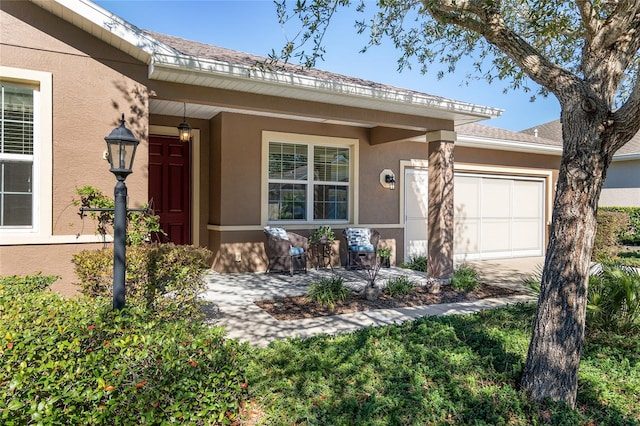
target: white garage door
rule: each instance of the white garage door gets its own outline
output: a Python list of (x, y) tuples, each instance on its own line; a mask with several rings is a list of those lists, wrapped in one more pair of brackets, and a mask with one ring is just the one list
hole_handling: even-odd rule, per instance
[(456, 174), (454, 178), (454, 225), (454, 251), (456, 259), (482, 259), (533, 256), (543, 255), (544, 229), (544, 183), (542, 179), (462, 174)]

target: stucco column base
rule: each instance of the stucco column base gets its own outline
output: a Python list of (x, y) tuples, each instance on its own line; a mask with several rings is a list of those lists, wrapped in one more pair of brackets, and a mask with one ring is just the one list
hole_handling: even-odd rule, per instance
[(444, 279), (450, 279), (453, 273), (454, 210), (454, 149), (455, 133), (448, 131), (439, 131), (427, 134), (428, 150), (428, 171), (429, 193), (428, 216), (428, 237), (429, 271), (433, 278)]

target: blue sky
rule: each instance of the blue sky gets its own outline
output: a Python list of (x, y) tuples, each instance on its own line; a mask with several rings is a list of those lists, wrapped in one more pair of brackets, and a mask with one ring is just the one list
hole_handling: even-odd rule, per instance
[[(367, 35), (357, 35), (354, 25), (355, 20), (362, 16), (353, 10), (339, 9), (326, 37), (326, 48), (325, 61), (317, 64), (317, 68), (462, 101), (505, 109), (501, 118), (482, 122), (487, 125), (517, 131), (560, 118), (560, 110), (558, 101), (552, 96), (546, 99), (540, 98), (530, 103), (531, 94), (516, 90), (503, 95), (503, 86), (500, 82), (491, 84), (481, 80), (475, 80), (465, 84), (468, 71), (460, 64), (455, 74), (449, 74), (441, 80), (437, 80), (437, 69), (424, 75), (419, 72), (419, 65), (415, 64), (412, 70), (397, 71), (397, 61), (399, 53), (390, 42), (372, 48), (364, 54), (358, 52), (367, 44)], [(237, 0), (233, 1), (211, 0), (188, 1), (126, 0), (93, 0), (98, 4), (140, 28), (146, 29), (249, 53), (265, 56), (273, 49), (277, 51), (291, 38), (295, 37), (295, 27), (282, 28), (278, 23), (274, 3), (270, 0)]]

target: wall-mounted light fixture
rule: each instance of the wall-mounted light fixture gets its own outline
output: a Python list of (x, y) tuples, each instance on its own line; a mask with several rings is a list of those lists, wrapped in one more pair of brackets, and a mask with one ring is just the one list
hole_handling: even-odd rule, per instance
[(383, 187), (387, 189), (394, 190), (395, 188), (396, 181), (395, 174), (389, 169), (384, 169), (380, 174), (380, 183)]
[(177, 126), (177, 127), (179, 134), (179, 138), (181, 142), (187, 142), (191, 141), (191, 135), (192, 129), (190, 125), (186, 122), (186, 103), (184, 103), (183, 120), (184, 121)]

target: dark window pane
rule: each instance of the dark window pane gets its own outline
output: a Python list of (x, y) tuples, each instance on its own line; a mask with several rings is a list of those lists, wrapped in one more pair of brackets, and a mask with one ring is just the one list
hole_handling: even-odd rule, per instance
[(349, 191), (347, 186), (331, 185), (315, 185), (314, 190), (314, 220), (348, 220), (348, 195)]
[(22, 193), (31, 193), (32, 189), (31, 183), (32, 181), (32, 163), (28, 162), (4, 162), (0, 164), (0, 170), (4, 169), (4, 173), (2, 173), (0, 178), (4, 183), (0, 185), (0, 191), (4, 190), (5, 193), (13, 193), (17, 192)]
[(306, 220), (306, 191), (307, 185), (301, 184), (293, 184), (269, 183), (268, 212), (269, 220)]
[(19, 194), (15, 195), (7, 194), (3, 198), (3, 216), (2, 214), (3, 221), (2, 226), (32, 226), (32, 198), (31, 194)]

